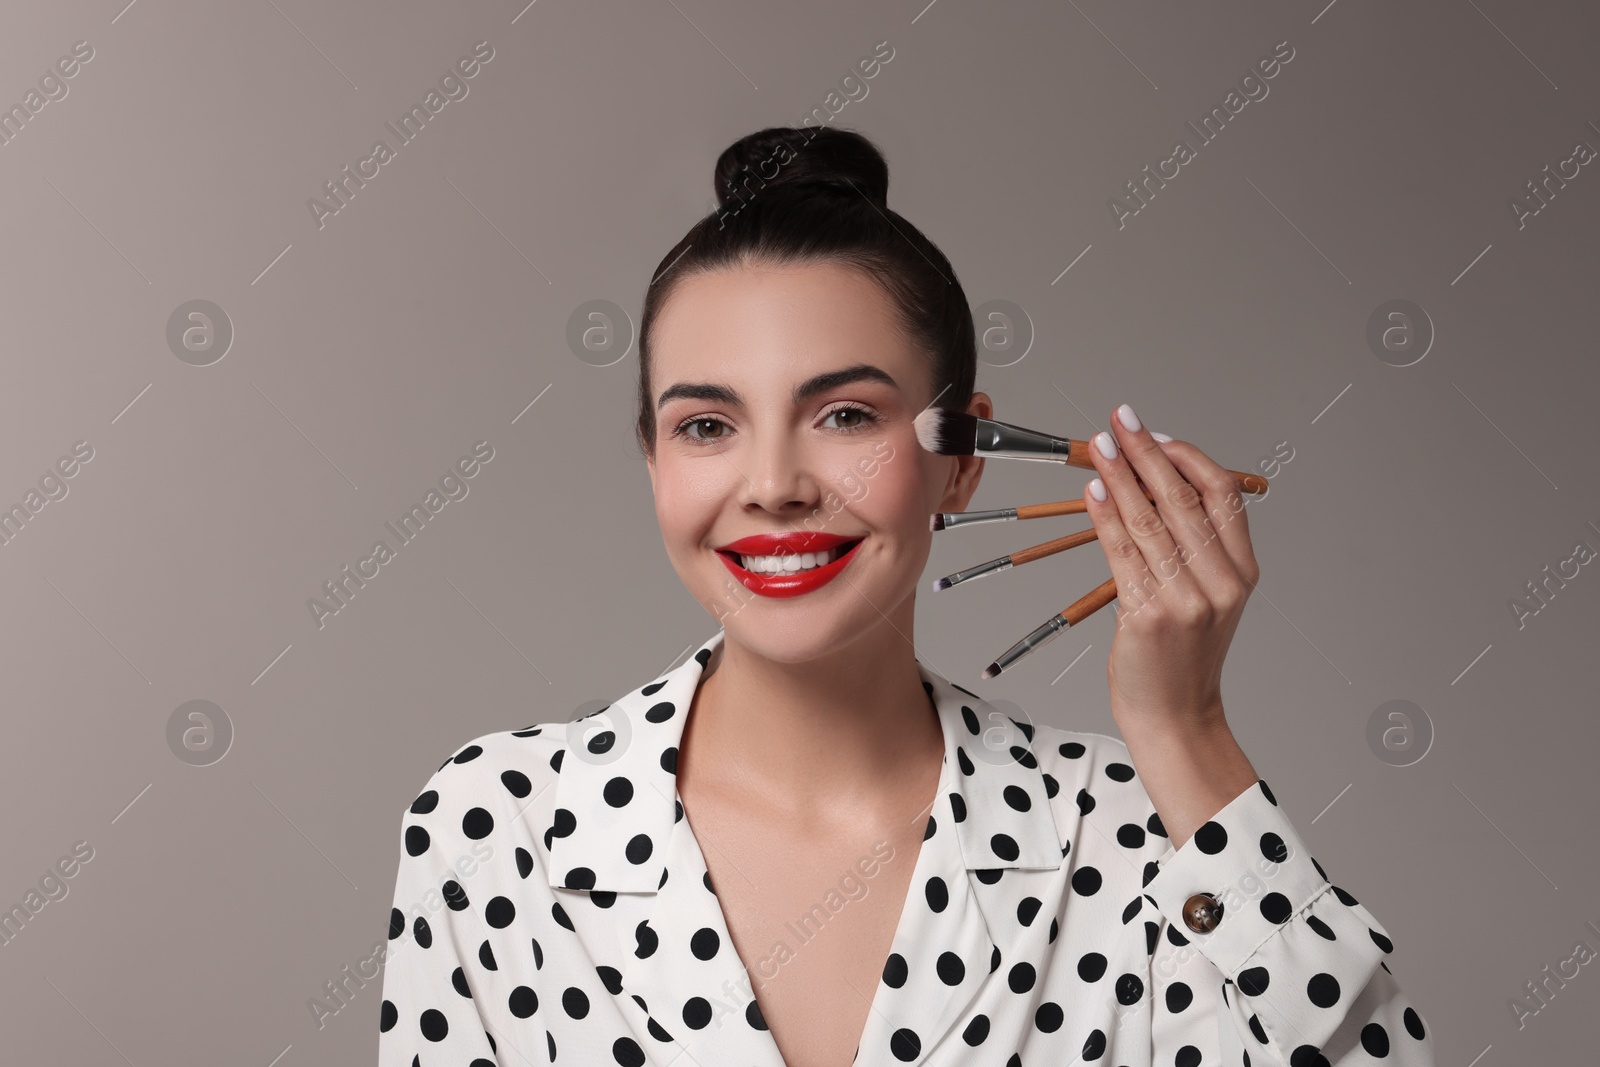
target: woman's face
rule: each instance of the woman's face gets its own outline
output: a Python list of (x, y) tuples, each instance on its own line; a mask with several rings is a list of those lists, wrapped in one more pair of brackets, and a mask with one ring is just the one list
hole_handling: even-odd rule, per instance
[[(910, 346), (889, 297), (871, 278), (835, 263), (741, 267), (692, 276), (680, 283), (653, 324), (651, 383), (656, 409), (655, 455), (648, 467), (666, 550), (683, 584), (738, 642), (777, 662), (805, 662), (855, 641), (871, 628), (891, 626), (910, 637), (915, 593), (929, 553), (931, 513), (964, 510), (981, 476), (982, 460), (927, 453), (917, 442), (912, 422), (945, 386), (932, 380), (932, 359)], [(988, 396), (976, 392), (969, 413), (991, 415)], [(785, 541), (726, 547), (753, 535), (774, 535)], [(823, 564), (815, 574), (789, 573), (795, 565)]]

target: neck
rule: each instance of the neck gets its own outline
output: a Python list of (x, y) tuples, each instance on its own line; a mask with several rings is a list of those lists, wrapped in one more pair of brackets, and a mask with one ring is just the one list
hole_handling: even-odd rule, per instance
[(898, 629), (886, 620), (846, 646), (806, 662), (779, 662), (752, 650), (727, 634), (697, 689), (679, 748), (679, 784), (692, 777), (696, 789), (711, 789), (731, 799), (829, 820), (852, 821), (882, 798), (921, 778), (943, 758), (944, 742), (937, 712), (924, 689), (909, 636), (909, 619)]

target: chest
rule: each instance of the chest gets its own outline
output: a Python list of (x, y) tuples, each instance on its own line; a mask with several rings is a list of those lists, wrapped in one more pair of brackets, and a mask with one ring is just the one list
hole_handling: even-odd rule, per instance
[(748, 973), (760, 1011), (789, 1067), (850, 1067), (910, 889), (924, 823), (856, 828), (853, 832), (820, 833), (749, 818), (710, 802), (693, 809), (695, 830), (732, 941)]

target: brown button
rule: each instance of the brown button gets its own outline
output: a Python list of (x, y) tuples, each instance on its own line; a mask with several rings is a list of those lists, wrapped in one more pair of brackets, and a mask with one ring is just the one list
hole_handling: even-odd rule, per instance
[(1205, 893), (1197, 893), (1186, 900), (1183, 911), (1185, 923), (1191, 931), (1199, 933), (1212, 931), (1220, 921), (1224, 910), (1222, 904), (1212, 895)]

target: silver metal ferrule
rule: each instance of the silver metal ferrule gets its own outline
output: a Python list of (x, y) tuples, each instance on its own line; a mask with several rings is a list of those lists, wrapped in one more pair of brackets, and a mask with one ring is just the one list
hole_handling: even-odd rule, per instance
[(948, 584), (947, 588), (977, 578), (1012, 568), (1013, 564), (1009, 556), (1002, 557), (968, 568), (958, 571), (946, 576), (945, 580)]
[(947, 529), (957, 526), (1011, 520), (1017, 519), (1017, 508), (1005, 508), (1005, 509), (948, 513), (942, 515), (943, 528)]
[(994, 661), (1000, 673), (1008, 669), (1023, 657), (1048, 643), (1071, 626), (1059, 612), (1026, 636)]
[(974, 455), (982, 457), (1046, 460), (1064, 463), (1070, 454), (1070, 443), (1068, 439), (1057, 437), (1011, 424), (978, 417), (976, 423)]

